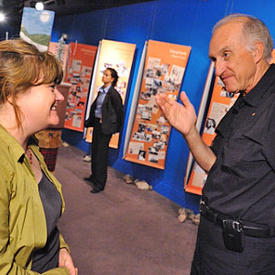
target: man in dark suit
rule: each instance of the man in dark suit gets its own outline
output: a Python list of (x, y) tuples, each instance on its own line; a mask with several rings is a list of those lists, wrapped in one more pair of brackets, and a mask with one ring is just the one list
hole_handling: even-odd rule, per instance
[(87, 127), (93, 127), (93, 134), (91, 150), (91, 154), (92, 158), (91, 167), (92, 174), (87, 178), (84, 179), (92, 182), (93, 186), (91, 193), (97, 193), (104, 190), (107, 178), (108, 153), (109, 149), (109, 144), (112, 134), (120, 131), (122, 126), (124, 113), (123, 108), (122, 100), (120, 95), (115, 88), (118, 78), (117, 72), (111, 68), (107, 68), (104, 72), (102, 79), (103, 85), (100, 89), (96, 98), (91, 107), (89, 118), (85, 121), (84, 126)]

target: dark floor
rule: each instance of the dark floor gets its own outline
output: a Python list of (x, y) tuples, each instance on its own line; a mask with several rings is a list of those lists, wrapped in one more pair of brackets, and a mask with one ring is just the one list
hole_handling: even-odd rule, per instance
[(75, 147), (61, 147), (58, 152), (55, 175), (63, 185), (63, 190), (66, 203), (66, 211), (61, 219), (59, 227), (70, 247), (74, 261), (79, 270), (79, 275), (184, 275), (189, 274), (195, 242), (197, 227), (189, 220), (181, 224), (177, 219), (179, 206), (153, 191), (144, 191), (137, 189), (135, 185), (127, 185), (122, 178), (122, 174), (112, 168), (108, 169), (108, 181), (104, 193), (90, 194), (90, 187), (82, 178), (90, 174), (90, 164), (82, 161), (84, 153)]

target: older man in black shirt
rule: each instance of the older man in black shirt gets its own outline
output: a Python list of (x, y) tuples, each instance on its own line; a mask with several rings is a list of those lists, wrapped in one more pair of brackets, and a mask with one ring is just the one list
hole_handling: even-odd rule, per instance
[(227, 91), (240, 94), (235, 104), (221, 121), (216, 130), (216, 136), (211, 147), (205, 146), (195, 126), (196, 118), (195, 112), (185, 93), (181, 93), (182, 105), (169, 99), (163, 95), (157, 96), (157, 101), (170, 123), (181, 132), (186, 140), (193, 155), (198, 163), (209, 174), (203, 190), (201, 205), (201, 220), (198, 232), (198, 237), (191, 274), (275, 274), (275, 65), (270, 65), (273, 46), (272, 40), (268, 30), (262, 21), (250, 16), (239, 14), (233, 14), (222, 19), (214, 27), (209, 49), (209, 56), (215, 64), (216, 75), (222, 80)]

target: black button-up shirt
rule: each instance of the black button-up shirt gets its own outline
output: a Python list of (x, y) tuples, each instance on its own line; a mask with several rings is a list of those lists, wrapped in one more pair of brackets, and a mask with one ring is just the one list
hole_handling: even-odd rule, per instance
[(217, 135), (215, 138), (211, 147), (217, 158), (215, 163), (209, 172), (206, 183), (203, 190), (203, 194), (206, 198), (210, 207), (225, 214), (255, 223), (264, 224), (271, 226), (275, 226), (275, 65), (271, 65), (257, 85), (245, 96), (240, 95), (233, 106), (221, 121), (216, 130)]

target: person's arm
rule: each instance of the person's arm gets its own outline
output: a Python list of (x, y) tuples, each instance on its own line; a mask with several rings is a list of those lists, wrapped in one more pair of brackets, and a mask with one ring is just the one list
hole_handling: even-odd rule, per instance
[(94, 102), (92, 104), (90, 109), (89, 118), (88, 116), (87, 120), (84, 121), (84, 126), (85, 128), (92, 127), (94, 126), (94, 122), (93, 120), (95, 108), (95, 106), (96, 102), (95, 104), (97, 97)]
[(180, 132), (181, 132), (186, 141), (193, 156), (198, 164), (207, 172), (210, 170), (216, 159), (216, 157), (212, 150), (204, 143), (199, 133), (196, 128), (196, 121), (197, 119), (193, 105), (190, 102), (188, 98), (183, 91), (180, 96), (183, 105), (177, 102), (173, 99), (169, 98), (164, 94), (160, 94), (156, 96), (157, 102), (170, 124)]
[(263, 148), (263, 152), (267, 161), (274, 171), (275, 171), (275, 103), (273, 103), (269, 108), (269, 110), (272, 110), (270, 117), (270, 121), (266, 121), (267, 128), (266, 129), (266, 133), (261, 133), (264, 138)]
[[(9, 235), (9, 223), (8, 219), (9, 215), (9, 208), (8, 210), (10, 194), (6, 186), (9, 184), (5, 180), (1, 179), (0, 182), (0, 190), (1, 188), (0, 197), (0, 274), (21, 275), (34, 275), (39, 273), (27, 269), (17, 264), (14, 259), (15, 257), (14, 252), (11, 248), (11, 246), (9, 243), (10, 236)], [(59, 268), (52, 269), (42, 274), (53, 275), (69, 275), (67, 267), (61, 267)]]
[(124, 115), (124, 111), (122, 101), (122, 99), (120, 95), (116, 90), (115, 92), (112, 96), (112, 103), (113, 107), (115, 110), (118, 121), (119, 129), (117, 130), (121, 130), (121, 128), (123, 123)]
[(66, 267), (68, 270), (70, 275), (76, 275), (78, 274), (78, 270), (74, 265), (72, 258), (67, 248), (61, 248), (59, 252), (59, 267)]
[[(19, 275), (34, 275), (39, 273), (30, 270), (23, 266), (18, 265), (15, 260), (15, 253), (19, 251), (13, 251), (10, 241), (9, 219), (11, 210), (9, 208), (11, 198), (13, 193), (11, 189), (13, 176), (9, 168), (8, 170), (8, 165), (4, 165), (5, 161), (4, 159), (1, 159), (0, 172), (1, 177), (0, 182), (0, 274)], [(66, 267), (59, 267), (50, 270), (42, 274), (49, 275), (66, 275), (70, 274)], [(23, 254), (24, 247), (21, 252)]]
[(62, 235), (62, 234), (59, 233), (60, 247), (60, 249), (65, 248), (66, 248), (69, 253), (70, 251), (69, 246), (68, 245), (65, 241)]

